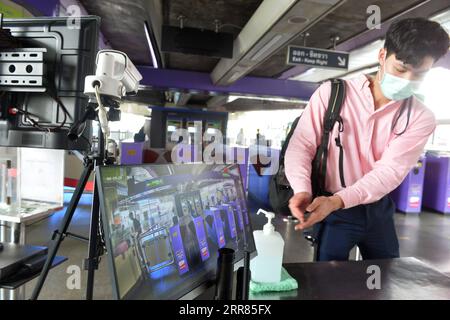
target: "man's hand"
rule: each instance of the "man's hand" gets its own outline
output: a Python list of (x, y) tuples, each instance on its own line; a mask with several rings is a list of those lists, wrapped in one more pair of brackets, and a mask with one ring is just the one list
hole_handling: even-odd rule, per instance
[(315, 224), (321, 221), (327, 217), (331, 213), (336, 210), (343, 208), (344, 204), (341, 198), (336, 195), (332, 195), (334, 196), (326, 197), (323, 196), (315, 198), (313, 202), (308, 206), (306, 207), (306, 211), (310, 212), (310, 214), (306, 220), (300, 220), (300, 223), (295, 226), (295, 230), (303, 230), (311, 227)]
[(304, 214), (305, 215), (306, 208), (311, 202), (312, 198), (311, 194), (310, 194), (306, 192), (302, 192), (295, 194), (289, 201), (289, 208), (293, 216), (297, 218), (301, 223), (305, 222)]

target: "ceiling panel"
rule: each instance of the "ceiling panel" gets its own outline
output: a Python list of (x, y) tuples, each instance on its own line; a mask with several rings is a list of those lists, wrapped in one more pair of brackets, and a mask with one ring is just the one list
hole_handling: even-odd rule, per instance
[(107, 40), (113, 49), (124, 51), (132, 60), (135, 65), (151, 65), (150, 53), (144, 31), (144, 21), (149, 19), (148, 17), (145, 0), (99, 0), (93, 1), (85, 0), (81, 0), (81, 2), (89, 14), (96, 15), (101, 17), (101, 30)]
[[(188, 27), (211, 30), (215, 30), (215, 25), (214, 20), (219, 20), (221, 26), (219, 30), (222, 32), (227, 32), (237, 36), (242, 28), (257, 9), (262, 0), (171, 0), (164, 2), (164, 23), (173, 26), (179, 26), (179, 22), (178, 18), (181, 14), (185, 17), (184, 26)], [(209, 72), (213, 70), (219, 59), (203, 56), (189, 55), (177, 53), (165, 53), (166, 64), (168, 68), (175, 69)]]

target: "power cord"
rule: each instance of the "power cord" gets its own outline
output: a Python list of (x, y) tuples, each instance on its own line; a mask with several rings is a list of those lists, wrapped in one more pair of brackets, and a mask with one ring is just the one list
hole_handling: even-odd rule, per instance
[(64, 117), (62, 122), (57, 126), (43, 126), (40, 122), (30, 117), (40, 118), (36, 115), (35, 115), (28, 111), (21, 109), (17, 107), (12, 108), (12, 112), (16, 111), (24, 116), (25, 120), (33, 126), (33, 127), (43, 131), (53, 132), (58, 131), (64, 127), (68, 118), (73, 121), (73, 118), (68, 111), (64, 104), (59, 97), (55, 94), (55, 90), (51, 88), (47, 88), (46, 93), (56, 102), (58, 107), (63, 111), (63, 115)]
[(38, 121), (37, 121), (30, 117), (32, 116), (38, 118), (38, 116), (33, 114), (27, 111), (21, 109), (17, 107), (16, 107), (9, 109), (9, 113), (13, 115), (18, 114), (16, 113), (23, 115), (25, 119), (26, 122), (30, 123), (33, 127), (43, 131), (46, 131), (51, 132), (51, 128), (49, 127), (41, 127)]
[(95, 85), (95, 94), (98, 106), (95, 111), (98, 111), (98, 118), (100, 125), (100, 127), (103, 133), (105, 138), (104, 140), (105, 146), (105, 150), (107, 150), (107, 142), (110, 134), (108, 124), (108, 120), (106, 108), (103, 106), (100, 95), (99, 90), (99, 85)]

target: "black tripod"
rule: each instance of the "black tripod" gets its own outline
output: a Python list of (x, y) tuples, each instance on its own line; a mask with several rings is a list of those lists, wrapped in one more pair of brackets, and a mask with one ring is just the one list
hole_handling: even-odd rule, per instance
[[(106, 164), (108, 159), (105, 147), (105, 139), (103, 133), (99, 129), (98, 146), (98, 151), (84, 158), (84, 169), (65, 213), (59, 229), (55, 230), (52, 236), (47, 258), (31, 297), (31, 300), (36, 300), (39, 295), (60, 245), (66, 236), (75, 236), (67, 231), (87, 182), (92, 172), (95, 172), (96, 168)], [(94, 273), (98, 266), (100, 257), (104, 252), (104, 245), (100, 223), (100, 217), (98, 189), (97, 183), (94, 176), (94, 187), (91, 214), (88, 257), (84, 262), (84, 269), (88, 271), (86, 294), (86, 300), (92, 300), (93, 295)], [(75, 237), (83, 239), (82, 237), (77, 236)]]

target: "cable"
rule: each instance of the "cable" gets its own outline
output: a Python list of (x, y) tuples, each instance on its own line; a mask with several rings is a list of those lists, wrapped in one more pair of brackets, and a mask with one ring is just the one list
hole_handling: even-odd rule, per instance
[(392, 133), (393, 132), (395, 127), (396, 127), (398, 122), (400, 118), (404, 112), (407, 107), (407, 117), (406, 124), (404, 130), (400, 133), (396, 133), (394, 132), (395, 135), (399, 136), (406, 132), (407, 129), (409, 125), (411, 113), (412, 106), (411, 99), (410, 97), (409, 99), (405, 100), (402, 105), (400, 109), (397, 111), (396, 116), (397, 116), (394, 120), (391, 129)]
[(91, 143), (83, 134), (87, 126), (87, 121), (85, 121), (84, 124), (83, 128), (80, 132), (78, 136), (79, 137), (80, 137), (85, 141), (88, 143), (89, 147), (89, 149), (92, 149), (92, 145)]
[(80, 131), (79, 136), (81, 136), (84, 132), (87, 126), (87, 121), (85, 121), (83, 127), (84, 128)]
[(32, 116), (39, 119), (39, 116), (36, 115), (28, 111), (22, 109), (18, 107), (15, 107), (11, 109), (16, 112), (23, 115), (25, 119), (25, 121), (32, 125), (33, 127), (38, 129), (42, 131), (49, 131), (47, 132), (57, 131), (63, 128), (67, 120), (67, 114), (65, 111), (63, 121), (60, 125), (56, 126), (43, 126), (37, 121), (31, 118), (31, 116)]
[(97, 110), (98, 112), (98, 117), (101, 129), (104, 135), (105, 150), (107, 150), (107, 143), (109, 136), (110, 132), (109, 131), (107, 113), (106, 109), (103, 105), (101, 99), (99, 91), (99, 87), (97, 84), (95, 87), (95, 94), (98, 106)]
[(10, 110), (12, 111), (16, 111), (17, 113), (24, 114), (24, 115), (38, 117), (38, 116), (33, 113), (32, 113), (28, 111), (26, 111), (17, 107), (15, 107)]
[(24, 116), (26, 122), (30, 123), (34, 128), (38, 128), (39, 130), (46, 131), (50, 132), (50, 128), (46, 127), (48, 128), (41, 127), (38, 122), (31, 118), (30, 116), (33, 116), (38, 118), (38, 116), (34, 115), (34, 114), (27, 111), (21, 109), (17, 107), (15, 107), (11, 109), (11, 110), (16, 112)]
[(57, 126), (43, 126), (37, 121), (28, 117), (31, 115), (35, 116), (36, 118), (40, 118), (39, 117), (27, 111), (18, 108), (14, 108), (16, 109), (22, 114), (23, 114), (27, 121), (28, 122), (34, 127), (39, 129), (43, 131), (49, 131), (47, 132), (57, 131), (63, 128), (67, 122), (67, 118), (68, 118), (73, 121), (73, 118), (68, 111), (64, 104), (61, 100), (56, 94), (51, 94), (56, 92), (51, 88), (46, 88), (47, 90), (46, 91), (47, 95), (51, 97), (57, 104), (58, 108), (60, 108), (63, 112), (64, 117), (62, 122)]
[(81, 138), (85, 141), (86, 141), (89, 146), (89, 149), (92, 149), (92, 145), (90, 141), (85, 136), (81, 135), (80, 138)]
[(53, 127), (53, 129), (59, 129), (63, 128), (67, 120), (67, 117), (69, 117), (69, 119), (73, 121), (73, 119), (72, 117), (65, 106), (60, 99), (56, 94), (54, 95), (50, 93), (50, 89), (48, 88), (46, 91), (49, 96), (56, 102), (58, 107), (62, 109), (64, 116), (62, 123), (58, 126), (57, 127)]
[(64, 114), (69, 117), (69, 119), (73, 121), (73, 118), (68, 111), (64, 104), (58, 96), (57, 93), (56, 87), (52, 86), (46, 88), (46, 92), (51, 98), (57, 102), (58, 106), (59, 107), (63, 110)]
[(72, 117), (63, 103), (59, 97), (55, 96), (53, 97), (54, 99), (59, 105), (63, 111), (69, 118), (69, 119), (73, 121), (73, 117)]
[[(26, 121), (30, 123), (32, 126), (41, 130), (50, 132), (52, 131), (56, 131), (63, 128), (66, 123), (68, 118), (73, 121), (73, 118), (68, 111), (64, 104), (57, 95), (50, 93), (55, 91), (50, 88), (47, 88), (46, 93), (56, 102), (58, 107), (63, 111), (64, 116), (63, 120), (61, 124), (57, 126), (46, 126), (44, 127), (39, 123), (40, 122), (30, 118), (30, 115), (39, 118), (38, 116), (33, 114), (29, 112), (16, 107), (15, 109), (25, 117)], [(6, 92), (1, 90), (0, 95), (0, 99)]]

